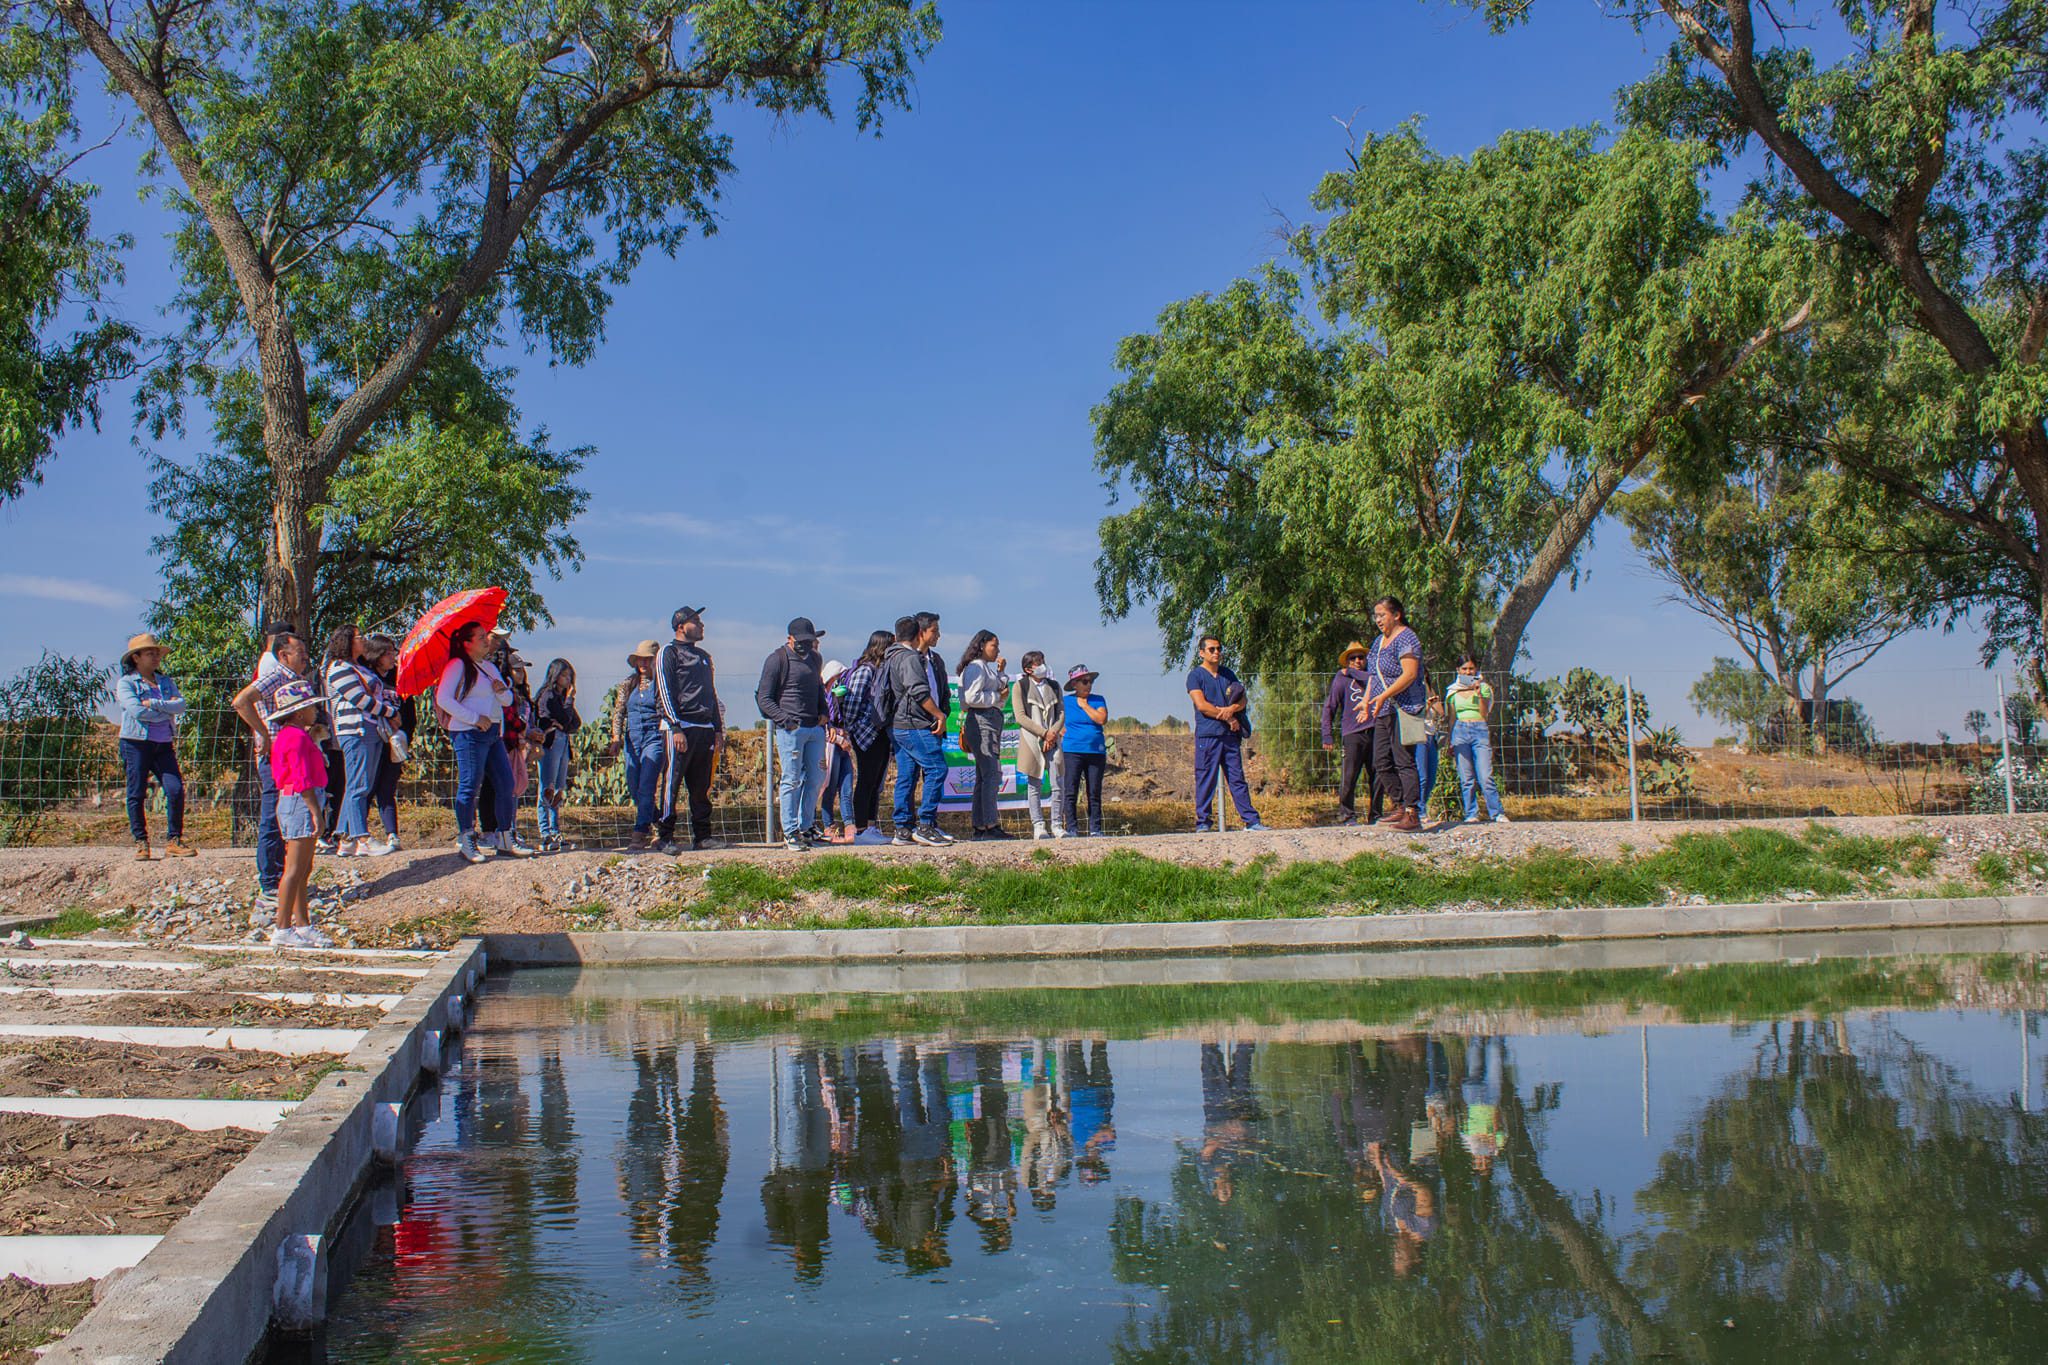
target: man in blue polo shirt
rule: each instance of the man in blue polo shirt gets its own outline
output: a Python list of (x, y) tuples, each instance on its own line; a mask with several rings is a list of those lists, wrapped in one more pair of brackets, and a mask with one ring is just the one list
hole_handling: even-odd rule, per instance
[(1233, 672), (1221, 663), (1221, 640), (1209, 634), (1199, 641), (1198, 663), (1187, 674), (1186, 687), (1195, 708), (1196, 833), (1208, 833), (1219, 766), (1227, 780), (1234, 805), (1246, 830), (1264, 829), (1251, 801), (1243, 773), (1241, 746), (1250, 729), (1245, 688)]

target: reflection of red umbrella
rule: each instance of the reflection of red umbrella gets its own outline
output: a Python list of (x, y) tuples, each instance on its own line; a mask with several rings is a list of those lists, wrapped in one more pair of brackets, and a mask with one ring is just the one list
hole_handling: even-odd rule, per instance
[(401, 646), (397, 688), (401, 696), (418, 696), (437, 685), (451, 654), (451, 635), (467, 622), (479, 621), (488, 629), (495, 627), (506, 598), (506, 589), (496, 586), (453, 594), (427, 611), (410, 631)]

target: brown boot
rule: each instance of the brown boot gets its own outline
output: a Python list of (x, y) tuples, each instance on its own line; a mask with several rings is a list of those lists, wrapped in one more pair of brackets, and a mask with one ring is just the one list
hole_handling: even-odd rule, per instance
[(133, 857), (137, 861), (147, 861), (151, 860), (150, 846), (147, 842), (137, 843)]
[(1403, 832), (1419, 832), (1423, 827), (1414, 810), (1404, 807), (1396, 811), (1394, 815), (1384, 822), (1385, 827), (1391, 830)]
[(177, 838), (173, 838), (168, 843), (166, 849), (166, 856), (174, 858), (185, 858), (196, 857), (196, 850), (190, 847)]

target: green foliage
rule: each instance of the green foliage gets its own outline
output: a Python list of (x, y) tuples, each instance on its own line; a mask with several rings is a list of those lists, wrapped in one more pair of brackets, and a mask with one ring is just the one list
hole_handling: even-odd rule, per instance
[[(125, 241), (102, 241), (92, 236), (90, 203), (97, 190), (69, 175), (80, 156), (68, 68), (72, 52), (57, 36), (0, 9), (0, 503), (18, 497), (39, 479), (56, 437), (68, 428), (97, 422), (99, 385), (128, 366), (136, 333), (101, 312), (100, 296), (121, 278), (116, 253)], [(60, 312), (76, 307), (82, 324), (66, 338), (52, 335)]]
[(1328, 220), (1294, 235), (1291, 265), (1167, 307), (1153, 333), (1125, 339), (1115, 354), (1121, 378), (1094, 413), (1097, 464), (1113, 494), (1133, 503), (1101, 523), (1097, 591), (1108, 618), (1153, 604), (1168, 659), (1180, 659), (1200, 628), (1218, 629), (1255, 674), (1319, 668), (1366, 625), (1369, 602), (1386, 591), (1401, 597), (1435, 651), (1464, 636), (1510, 660), (1541, 597), (1571, 565), (1607, 498), (1643, 459), (1684, 451), (1716, 413), (1713, 388), (1743, 360), (1737, 342), (1796, 315), (1807, 269), (1796, 242), (1745, 217), (1721, 226), (1706, 212), (1700, 151), (1643, 134), (1605, 141), (1593, 130), (1513, 133), (1463, 159), (1439, 155), (1409, 126), (1364, 139), (1349, 170), (1325, 178), (1314, 199)]
[(1687, 695), (1697, 710), (1737, 728), (1739, 742), (1753, 748), (1763, 747), (1766, 742), (1766, 725), (1772, 716), (1782, 713), (1785, 697), (1765, 673), (1729, 658), (1717, 657), (1712, 668), (1695, 683)]
[(2009, 690), (2004, 700), (2004, 722), (2007, 729), (2021, 745), (2031, 745), (2035, 739), (2035, 732), (2041, 721), (2042, 714), (2040, 703), (2033, 697), (2016, 686)]
[(1990, 718), (1981, 708), (1974, 708), (1965, 714), (1963, 721), (1966, 730), (1972, 735), (1974, 742), (1980, 745), (1984, 744), (1991, 727)]
[[(587, 505), (588, 494), (571, 482), (589, 454), (587, 447), (557, 452), (543, 430), (522, 439), (509, 395), (510, 373), (473, 366), (453, 351), (443, 355), (364, 445), (341, 465), (318, 512), (325, 530), (318, 548), (313, 639), (346, 622), (401, 635), (414, 617), (450, 591), (488, 582), (507, 588), (506, 621), (529, 627), (548, 621), (539, 585), (541, 573), (556, 578), (580, 565), (583, 552), (568, 527)], [(260, 389), (253, 375), (238, 371), (213, 390), (219, 444), (187, 466), (158, 459), (151, 501), (172, 527), (153, 544), (164, 565), (163, 590), (152, 622), (183, 649), (188, 632), (206, 640), (207, 672), (228, 673), (250, 656), (240, 643), (260, 604), (264, 557), (268, 548), (272, 471), (263, 446)]]
[(38, 660), (0, 684), (0, 845), (30, 843), (47, 813), (80, 798), (99, 776), (105, 749), (90, 742), (95, 728), (104, 724), (98, 710), (112, 695), (110, 671), (88, 659), (76, 659), (44, 652)]

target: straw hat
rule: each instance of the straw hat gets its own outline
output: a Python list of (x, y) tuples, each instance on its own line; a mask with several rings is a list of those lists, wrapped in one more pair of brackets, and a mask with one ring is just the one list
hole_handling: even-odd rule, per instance
[(659, 652), (659, 644), (650, 638), (640, 642), (628, 655), (629, 666), (635, 660), (642, 658), (656, 658)]
[(1352, 655), (1369, 656), (1369, 649), (1361, 642), (1355, 640), (1347, 645), (1340, 656), (1340, 668), (1348, 666), (1348, 660)]
[(166, 649), (154, 635), (146, 632), (131, 637), (121, 660), (124, 665), (129, 662), (134, 654), (143, 650), (155, 650), (162, 654)]

